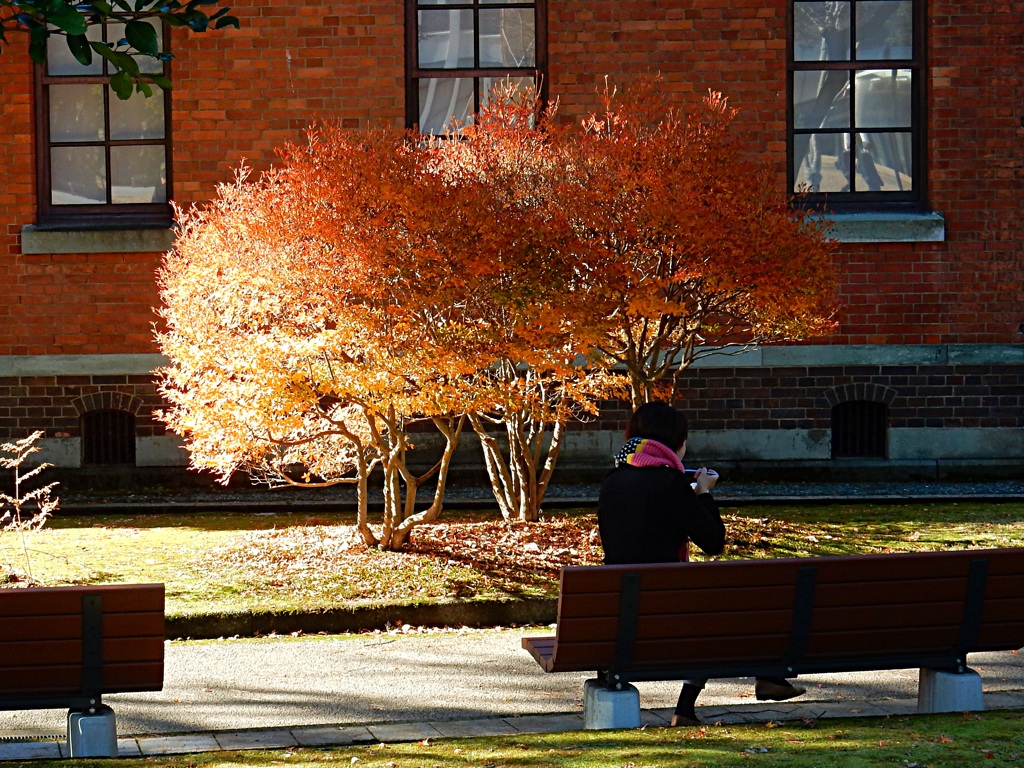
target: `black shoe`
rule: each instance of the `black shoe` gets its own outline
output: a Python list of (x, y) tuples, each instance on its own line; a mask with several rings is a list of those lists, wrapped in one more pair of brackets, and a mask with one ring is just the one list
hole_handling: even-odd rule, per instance
[(786, 681), (779, 683), (770, 680), (758, 679), (755, 683), (755, 696), (757, 700), (767, 700), (784, 701), (801, 695), (806, 692), (806, 688), (800, 686), (796, 686)]

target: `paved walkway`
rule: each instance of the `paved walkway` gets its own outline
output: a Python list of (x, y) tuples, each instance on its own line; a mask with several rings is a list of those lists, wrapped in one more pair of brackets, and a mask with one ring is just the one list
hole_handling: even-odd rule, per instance
[[(367, 634), (297, 638), (232, 639), (221, 641), (175, 641), (167, 643), (165, 687), (160, 693), (112, 695), (104, 699), (116, 712), (122, 756), (152, 756), (209, 751), (407, 741), (482, 735), (553, 732), (582, 728), (583, 674), (544, 674), (520, 646), (522, 629)], [(913, 713), (916, 709), (917, 670), (899, 670), (881, 673), (818, 675), (800, 678), (809, 693), (788, 703), (755, 702), (750, 680), (712, 680), (700, 701), (699, 714), (706, 723), (734, 723)], [(64, 711), (0, 712), (0, 760), (11, 761), (66, 757)], [(1014, 652), (972, 655), (970, 663), (983, 677), (988, 709), (1024, 708), (1024, 660)], [(645, 723), (666, 725), (679, 687), (674, 683), (639, 684)]]

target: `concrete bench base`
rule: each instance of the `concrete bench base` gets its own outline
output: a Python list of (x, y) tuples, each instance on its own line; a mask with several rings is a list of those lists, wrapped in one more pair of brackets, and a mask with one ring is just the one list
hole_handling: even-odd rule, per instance
[(617, 729), (640, 728), (641, 722), (639, 691), (634, 685), (627, 685), (621, 690), (610, 690), (596, 678), (585, 681), (584, 692), (584, 729)]
[(918, 704), (918, 712), (923, 713), (974, 711), (984, 710), (982, 681), (978, 673), (970, 669), (960, 673), (921, 668), (919, 675)]
[(68, 742), (71, 758), (91, 757), (117, 757), (118, 751), (115, 714), (108, 706), (101, 705), (93, 711), (69, 711), (67, 720), (68, 728)]

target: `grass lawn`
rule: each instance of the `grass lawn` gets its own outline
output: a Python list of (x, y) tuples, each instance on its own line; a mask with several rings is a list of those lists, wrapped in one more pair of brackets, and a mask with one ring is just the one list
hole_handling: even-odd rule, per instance
[[(416, 528), (408, 551), (397, 553), (368, 550), (355, 534), (351, 515), (289, 513), (173, 514), (137, 516), (58, 516), (39, 532), (0, 532), (0, 579), (8, 586), (136, 582), (164, 582), (167, 589), (167, 614), (171, 617), (223, 612), (322, 610), (347, 606), (547, 596), (556, 595), (558, 570), (562, 565), (599, 563), (601, 551), (592, 509), (552, 514), (542, 523), (507, 525), (494, 513), (451, 512), (440, 523)], [(1024, 503), (989, 504), (939, 502), (932, 504), (791, 506), (744, 507), (738, 515), (725, 510), (730, 541), (723, 558), (805, 557), (844, 554), (1024, 546)]]
[[(1024, 713), (1015, 711), (777, 723), (765, 725), (708, 726), (697, 729), (651, 728), (627, 731), (587, 731), (465, 739), (445, 739), (414, 743), (355, 746), (335, 749), (305, 749), (197, 754), (155, 758), (75, 761), (76, 766), (196, 768), (283, 766), (297, 768), (331, 765), (378, 768), (728, 768), (735, 766), (784, 766), (788, 768), (1000, 768), (1024, 765)], [(40, 768), (59, 765), (56, 761), (32, 762)]]
[[(560, 566), (600, 562), (601, 552), (592, 509), (554, 514), (540, 524), (505, 525), (494, 513), (454, 513), (439, 524), (416, 529), (408, 552), (389, 553), (367, 550), (355, 536), (351, 515), (253, 513), (127, 516), (58, 517), (41, 530), (28, 533), (0, 532), (0, 577), (10, 586), (157, 581), (167, 584), (167, 615), (290, 609), (314, 610), (349, 605), (555, 595)], [(650, 728), (633, 731), (590, 731), (316, 749), (209, 753), (155, 758), (75, 761), (80, 766), (189, 768), (340, 765), (373, 768), (528, 768), (536, 766), (575, 768), (719, 768), (755, 765), (794, 768), (940, 768), (1024, 766), (1024, 711), (787, 722), (764, 725), (711, 725), (695, 729)], [(810, 557), (843, 554), (1024, 546), (1024, 503), (987, 504), (938, 502), (931, 504), (792, 506), (744, 507), (738, 515), (726, 510), (730, 542), (724, 558)]]

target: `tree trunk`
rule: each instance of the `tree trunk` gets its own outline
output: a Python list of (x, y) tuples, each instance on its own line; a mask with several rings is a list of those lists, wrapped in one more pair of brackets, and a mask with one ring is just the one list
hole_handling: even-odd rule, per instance
[(533, 423), (519, 413), (503, 420), (508, 440), (508, 458), (502, 451), (498, 440), (486, 430), (487, 420), (478, 414), (470, 414), (470, 421), (480, 440), (493, 493), (505, 521), (533, 522), (539, 520), (544, 496), (560, 450), (564, 431), (564, 417), (553, 423), (550, 430), (551, 440), (546, 446), (547, 426)]

